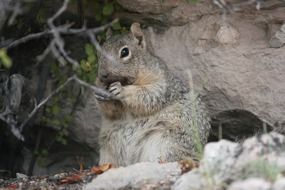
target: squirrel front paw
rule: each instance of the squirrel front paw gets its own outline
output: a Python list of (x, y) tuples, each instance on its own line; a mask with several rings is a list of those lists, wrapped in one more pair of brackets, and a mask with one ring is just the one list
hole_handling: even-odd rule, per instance
[(122, 97), (123, 86), (122, 86), (120, 82), (115, 82), (111, 84), (109, 88), (109, 92), (115, 96), (116, 98), (121, 99)]

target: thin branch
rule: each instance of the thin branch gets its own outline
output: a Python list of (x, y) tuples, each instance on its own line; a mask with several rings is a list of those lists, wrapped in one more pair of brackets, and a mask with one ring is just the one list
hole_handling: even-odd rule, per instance
[(52, 46), (54, 42), (53, 41), (51, 42), (50, 43), (48, 46), (41, 55), (38, 55), (36, 59), (37, 59), (38, 62), (42, 62), (48, 55), (51, 51), (51, 47), (49, 46)]
[[(49, 47), (53, 47), (52, 51), (58, 58), (58, 54), (60, 54), (70, 63), (75, 67), (77, 68), (79, 65), (79, 63), (68, 55), (68, 54), (65, 50), (64, 45), (65, 47), (65, 43), (64, 41), (61, 37), (61, 35), (58, 29), (53, 22), (66, 10), (69, 2), (69, 0), (64, 0), (64, 2), (60, 9), (50, 18), (49, 18), (47, 22), (52, 34), (54, 39), (52, 40), (55, 42), (55, 46), (51, 46)], [(58, 51), (59, 51), (59, 53), (55, 52)], [(54, 48), (55, 47), (57, 48)]]
[(69, 78), (61, 85), (54, 91), (38, 104), (37, 103), (32, 111), (20, 126), (20, 131), (22, 131), (24, 126), (28, 123), (28, 122), (37, 112), (40, 108), (48, 102), (51, 98), (62, 90), (69, 82), (73, 80), (73, 77)]
[[(67, 26), (66, 25), (57, 27), (58, 32), (61, 34), (67, 34), (72, 35), (81, 34), (86, 35), (89, 33), (87, 32), (97, 33), (102, 32), (111, 26), (115, 23), (118, 22), (118, 19), (114, 19), (113, 21), (109, 23), (99, 27), (87, 29), (86, 26), (81, 27), (83, 28), (77, 29), (70, 29), (71, 25)], [(25, 43), (31, 40), (40, 38), (44, 36), (51, 35), (52, 33), (52, 31), (50, 29), (42, 32), (41, 32), (30, 34), (19, 39), (13, 41), (6, 45), (8, 43), (4, 43), (4, 45), (1, 45), (1, 49), (2, 48), (8, 49), (13, 48), (23, 43)]]
[(12, 25), (14, 22), (17, 16), (23, 13), (23, 9), (22, 11), (23, 8), (21, 6), (21, 2), (19, 1), (17, 1), (15, 5), (13, 7), (13, 11), (11, 16), (10, 17), (9, 22), (8, 20), (8, 25)]
[(2, 47), (8, 49), (18, 46), (20, 44), (24, 43), (33, 39), (36, 39), (48, 34), (50, 34), (50, 31), (44, 31), (42, 32), (30, 34), (19, 39), (12, 42), (5, 47), (6, 46)]
[(116, 62), (113, 56), (109, 55), (108, 53), (103, 50), (97, 41), (95, 37), (93, 32), (92, 31), (88, 31), (87, 33), (89, 37), (91, 42), (98, 52), (99, 52), (106, 58), (111, 62), (114, 63)]
[(54, 20), (58, 18), (67, 8), (69, 1), (70, 0), (64, 0), (63, 5), (61, 7), (52, 17), (48, 19), (48, 23), (49, 25), (53, 25), (54, 27), (53, 21), (54, 23)]
[(89, 83), (86, 82), (80, 79), (76, 76), (73, 76), (73, 80), (80, 84), (81, 85), (86, 87), (92, 90), (99, 99), (100, 97), (100, 100), (111, 100), (115, 98), (114, 96), (107, 91), (105, 91), (105, 90), (89, 84)]
[(50, 94), (43, 100), (38, 104), (37, 103), (32, 111), (20, 126), (20, 131), (22, 131), (24, 126), (28, 123), (31, 118), (37, 113), (40, 108), (48, 102), (51, 98), (57, 94), (63, 89), (72, 81), (74, 81), (80, 84), (81, 85), (91, 89), (92, 90), (93, 90), (96, 95), (97, 96), (102, 98), (100, 99), (109, 100), (113, 98), (113, 97), (110, 93), (100, 88), (94, 86), (80, 79), (76, 76), (75, 75), (69, 78), (62, 84)]

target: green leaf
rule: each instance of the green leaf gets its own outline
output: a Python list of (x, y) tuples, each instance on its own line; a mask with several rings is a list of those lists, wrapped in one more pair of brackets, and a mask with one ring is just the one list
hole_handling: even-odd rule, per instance
[(51, 124), (55, 127), (62, 125), (61, 124), (61, 122), (57, 119), (55, 119), (51, 121)]
[(120, 30), (122, 28), (120, 24), (120, 22), (116, 22), (112, 25), (112, 29), (116, 30)]
[(8, 55), (7, 56), (7, 52), (6, 49), (0, 49), (0, 60), (3, 66), (8, 69), (12, 66), (12, 61)]
[(41, 157), (42, 156), (44, 157), (48, 155), (48, 150), (47, 149), (43, 149), (41, 153)]
[(33, 155), (37, 155), (35, 156), (39, 155), (38, 149), (37, 151), (36, 149), (33, 153), (35, 154)]
[(62, 138), (61, 142), (64, 146), (65, 145), (67, 144), (67, 140), (64, 138)]
[(107, 16), (112, 14), (114, 11), (114, 7), (113, 3), (107, 3), (103, 8), (103, 15)]
[(52, 109), (52, 113), (55, 115), (56, 115), (60, 112), (60, 108), (59, 105), (55, 104), (56, 105), (53, 105), (51, 109)]
[(89, 56), (94, 54), (94, 50), (92, 45), (90, 44), (85, 44), (85, 51), (88, 56)]
[(194, 4), (199, 2), (199, 0), (186, 0), (187, 3), (194, 3)]
[(102, 14), (96, 14), (95, 17), (96, 21), (101, 21), (102, 19)]

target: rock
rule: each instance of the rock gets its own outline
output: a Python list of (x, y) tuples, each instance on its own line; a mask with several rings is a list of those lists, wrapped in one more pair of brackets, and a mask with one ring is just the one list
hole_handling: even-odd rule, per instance
[(236, 175), (236, 171), (232, 169), (236, 161), (236, 157), (240, 154), (241, 150), (241, 148), (240, 144), (224, 140), (222, 140), (216, 143), (211, 143), (207, 144), (204, 150), (204, 156), (201, 162), (201, 166), (203, 169), (204, 173), (208, 173), (213, 174), (213, 179), (217, 184), (221, 184), (231, 179)]
[(112, 169), (100, 175), (96, 178), (84, 188), (85, 190), (106, 189), (128, 189), (134, 188), (141, 189), (142, 187), (153, 186), (158, 187), (163, 184), (171, 184), (175, 181), (177, 177), (181, 175), (181, 171), (180, 167), (178, 163), (167, 163), (163, 164), (155, 163), (150, 163), (144, 162), (146, 163), (139, 163), (126, 167), (121, 167)]
[(283, 151), (285, 147), (285, 137), (275, 132), (272, 132), (272, 133), (250, 138), (244, 141), (242, 145), (242, 151), (239, 156), (237, 161), (236, 162), (236, 167), (242, 168), (253, 162), (264, 160), (268, 163), (274, 164), (272, 166), (272, 167), (277, 169), (278, 167), (279, 172), (284, 171), (285, 171), (285, 152)]
[(273, 185), (272, 189), (275, 190), (284, 190), (285, 188), (285, 179), (283, 176), (282, 178), (278, 179)]
[[(238, 112), (243, 113), (243, 117), (238, 118), (244, 125), (244, 131), (249, 130), (247, 121), (251, 121), (252, 135), (258, 131), (263, 131), (262, 123), (268, 126), (274, 126), (280, 124), (280, 130), (284, 131), (283, 123), (285, 120), (285, 101), (280, 97), (285, 97), (285, 86), (279, 83), (285, 80), (285, 65), (281, 60), (285, 60), (284, 47), (277, 49), (268, 48), (268, 40), (266, 36), (267, 31), (255, 22), (255, 17), (245, 17), (241, 14), (227, 15), (226, 24), (238, 29), (238, 33), (234, 32), (228, 32), (235, 34), (228, 38), (222, 36), (217, 40), (217, 34), (223, 23), (219, 15), (207, 15), (198, 20), (179, 27), (171, 27), (162, 33), (158, 33), (152, 28), (148, 28), (146, 36), (151, 45), (151, 49), (153, 53), (165, 61), (170, 68), (187, 81), (188, 79), (186, 71), (191, 71), (193, 77), (194, 89), (202, 95), (203, 99), (206, 103), (212, 118), (222, 113)], [(235, 125), (234, 114), (228, 114), (224, 121), (219, 119), (217, 123), (226, 124), (228, 128), (232, 128), (231, 133), (237, 131), (242, 132), (243, 129), (241, 125)], [(261, 125), (253, 127), (256, 122), (249, 120), (254, 116), (260, 120)]]
[(20, 173), (16, 173), (17, 180), (18, 179), (27, 179), (29, 177), (27, 175)]
[(228, 190), (260, 190), (270, 190), (271, 188), (271, 184), (263, 179), (255, 178), (251, 178), (243, 181), (239, 181), (235, 182), (229, 186)]
[[(75, 142), (70, 139), (67, 139), (68, 141), (67, 145), (61, 145), (57, 143), (50, 149), (47, 155), (38, 157), (33, 169), (33, 175), (50, 175), (55, 174), (61, 172), (71, 171), (74, 169), (79, 169), (81, 163), (85, 168), (89, 168), (95, 165), (97, 156), (92, 149), (88, 148), (88, 146)], [(23, 162), (22, 169), (26, 173), (28, 173), (33, 154), (33, 152), (25, 148), (24, 148), (22, 152), (24, 158), (25, 158)]]
[(236, 44), (238, 42), (240, 34), (239, 33), (233, 26), (225, 24), (225, 25), (220, 26), (220, 27), (217, 33), (216, 37), (218, 42), (222, 43), (223, 44)]
[(97, 138), (99, 134), (100, 129), (101, 119), (100, 113), (97, 107), (96, 102), (95, 94), (94, 94), (90, 91), (88, 91), (88, 93), (87, 97), (83, 97), (87, 100), (86, 101), (83, 106), (82, 106), (75, 112), (74, 116), (74, 120), (72, 124), (69, 129), (71, 137), (78, 142), (86, 144), (90, 147), (93, 148), (94, 152), (98, 152), (99, 147)]
[[(142, 0), (116, 0), (120, 5), (129, 11), (129, 15), (125, 13), (124, 17), (133, 21), (138, 21), (148, 24), (146, 25), (153, 24), (168, 26), (180, 26), (186, 24), (190, 21), (196, 21), (206, 15), (211, 15), (216, 14), (220, 17), (222, 16), (218, 15), (224, 11), (224, 10), (218, 7), (212, 0), (198, 1), (194, 3), (190, 1), (170, 0), (156, 0), (152, 1)], [(269, 9), (273, 10), (275, 7), (275, 11), (270, 11), (272, 18), (278, 18), (278, 20), (284, 20), (284, 15), (283, 13), (284, 9), (276, 9), (283, 6), (282, 2), (277, 0), (272, 0), (270, 1), (264, 1), (260, 4), (261, 6), (261, 10), (256, 10), (253, 6), (246, 10), (255, 11), (258, 15), (262, 15), (262, 9), (269, 10)], [(245, 9), (249, 7), (247, 4), (243, 3), (239, 0), (232, 3), (227, 0), (226, 4), (231, 10), (235, 4), (237, 9)], [(238, 3), (241, 5), (243, 4), (248, 6), (239, 7)], [(224, 16), (221, 20), (226, 20)], [(256, 17), (257, 15), (252, 14)]]
[(270, 47), (274, 48), (278, 48), (282, 47), (285, 43), (285, 24), (283, 24), (280, 29), (281, 30), (276, 31), (276, 32), (271, 38), (269, 43), (270, 45)]
[(179, 0), (164, 0), (166, 1), (156, 0), (151, 1), (143, 0), (136, 0), (132, 1), (126, 0), (118, 0), (118, 3), (122, 5), (125, 8), (129, 10), (141, 13), (148, 13), (157, 14), (162, 13), (171, 9), (178, 6)]
[(209, 173), (211, 174), (211, 179), (215, 180), (215, 184), (220, 184), (228, 183), (232, 181), (247, 178), (253, 177), (257, 177), (272, 181), (276, 180), (279, 175), (285, 170), (284, 164), (285, 152), (285, 138), (284, 136), (274, 132), (271, 133), (253, 137), (246, 140), (241, 144), (231, 142), (223, 140), (216, 143), (210, 143), (206, 145), (204, 152), (204, 156), (201, 162), (201, 165), (199, 169), (200, 172)]
[[(133, 19), (133, 21), (138, 21), (148, 23), (159, 23), (158, 25), (170, 26), (172, 25), (176, 26), (185, 24), (192, 20), (196, 20), (204, 14), (212, 14), (218, 11), (210, 2), (201, 1), (194, 4), (190, 2), (177, 0), (163, 0), (165, 1), (157, 0), (152, 1), (140, 0), (116, 0), (120, 5), (131, 12), (128, 19)], [(139, 14), (133, 15), (134, 12)]]
[(285, 181), (282, 176), (285, 169), (284, 165), (285, 161), (285, 137), (275, 132), (249, 138), (242, 143), (237, 143), (224, 140), (214, 143), (207, 144), (204, 150), (204, 155), (200, 163), (200, 166), (182, 175), (180, 163), (167, 163), (163, 164), (155, 163), (139, 163), (125, 167), (114, 168), (100, 175), (96, 178), (84, 188), (85, 190), (98, 189), (164, 189), (162, 188), (177, 190), (202, 190), (207, 189), (220, 190), (224, 189), (233, 190), (244, 190), (248, 189), (253, 190), (279, 190), (284, 189)]
[(202, 190), (207, 188), (209, 184), (208, 185), (209, 180), (207, 180), (203, 174), (198, 170), (193, 170), (181, 176), (175, 183), (172, 187), (173, 190), (187, 190), (191, 189), (196, 190)]

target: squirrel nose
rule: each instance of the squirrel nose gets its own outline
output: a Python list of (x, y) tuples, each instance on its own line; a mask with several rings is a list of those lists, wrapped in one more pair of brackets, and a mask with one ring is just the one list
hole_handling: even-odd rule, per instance
[(100, 79), (104, 79), (103, 80), (108, 78), (109, 74), (109, 73), (105, 71), (101, 71), (100, 74)]

